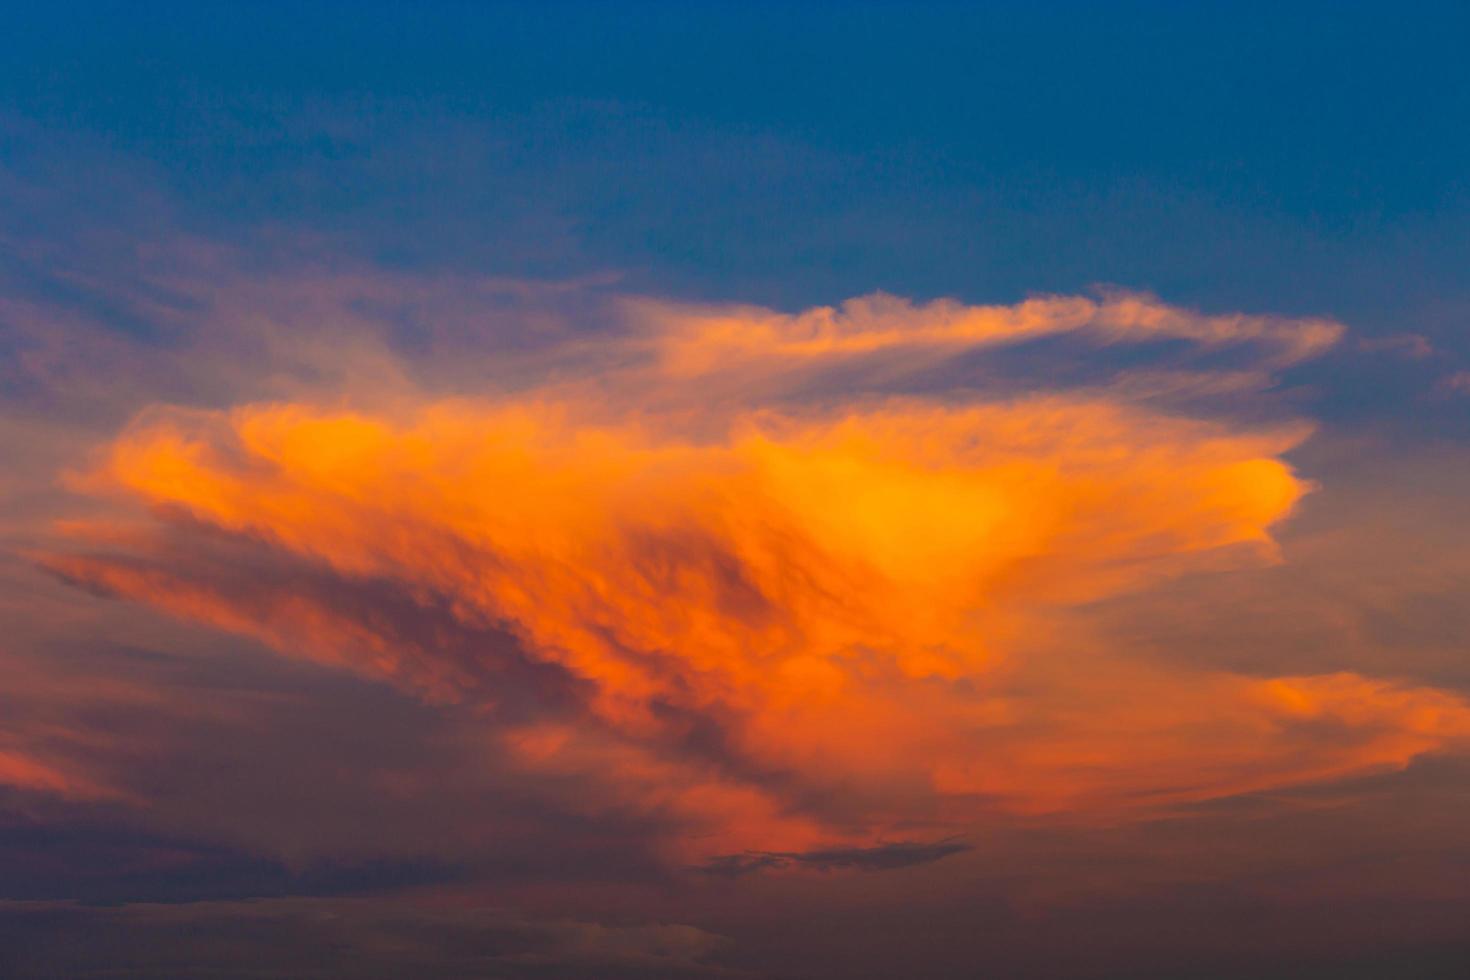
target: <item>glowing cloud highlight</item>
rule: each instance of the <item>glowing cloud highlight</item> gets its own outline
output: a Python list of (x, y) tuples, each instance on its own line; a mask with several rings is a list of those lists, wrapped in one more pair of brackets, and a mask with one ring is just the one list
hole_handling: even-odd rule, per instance
[[(1305, 358), (1333, 343), (1342, 328), (1327, 321), (1193, 314), (1135, 295), (977, 307), (871, 297), (798, 315), (633, 303), (643, 318), (610, 368), (496, 397), (423, 399), (393, 412), (309, 402), (251, 404), (223, 412), (152, 410), (128, 428), (78, 486), (148, 504), (156, 519), (134, 530), (84, 531), (82, 550), (54, 551), (44, 561), (67, 579), (262, 639), (279, 650), (393, 680), (437, 701), (524, 707), (495, 725), (497, 746), (529, 771), (571, 774), (599, 788), (584, 804), (656, 809), (701, 834), (680, 852), (781, 851), (869, 839), (888, 826), (953, 830), (990, 813), (1116, 815), (1399, 766), (1470, 735), (1470, 708), (1452, 695), (1345, 674), (1257, 679), (1047, 642), (1050, 620), (1060, 612), (1182, 574), (1278, 560), (1271, 531), (1311, 488), (1281, 457), (1308, 434), (1301, 424), (1250, 427), (1145, 408), (1103, 388), (988, 401), (972, 393), (896, 394), (877, 388), (764, 403), (755, 384), (743, 401), (699, 404), (700, 375), (729, 362), (757, 379), (900, 348), (947, 352), (1078, 330), (1106, 344), (1166, 336), (1204, 347), (1255, 345), (1266, 368)], [(412, 617), (361, 597), (385, 594)]]

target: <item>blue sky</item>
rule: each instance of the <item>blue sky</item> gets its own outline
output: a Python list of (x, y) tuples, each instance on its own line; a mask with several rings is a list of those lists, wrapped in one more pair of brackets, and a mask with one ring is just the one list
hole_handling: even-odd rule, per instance
[(623, 268), (655, 288), (800, 304), (871, 290), (995, 300), (1107, 281), (1154, 289), (1182, 302), (1352, 314), (1380, 327), (1465, 294), (1455, 254), (1465, 243), (1470, 93), (1458, 56), (1468, 17), (1462, 4), (1416, 5), (1411, 14), (1373, 4), (903, 4), (771, 4), (297, 5), (89, 6), (18, 11), (5, 43), (4, 108), (25, 126), (5, 146), (5, 160), (36, 182), (96, 185), (92, 154), (57, 160), (58, 141), (86, 140), (93, 155), (117, 154), (168, 195), (182, 225), (233, 234), (283, 222), (335, 235), (382, 261), (560, 274)]
[[(1423, 335), (1442, 356), (1393, 366), (1372, 384), (1322, 385), (1320, 411), (1380, 427), (1407, 415), (1421, 431), (1460, 430), (1458, 404), (1420, 397), (1464, 366), (1470, 299), (1463, 256), (1470, 252), (1470, 86), (1458, 48), (1470, 23), (1463, 4), (1416, 4), (1411, 13), (1377, 4), (552, 4), (86, 5), (18, 10), (0, 69), (1, 161), (15, 191), (6, 230), (31, 239), (39, 225), (62, 263), (84, 261), (82, 238), (104, 229), (151, 237), (187, 232), (222, 242), (313, 235), (331, 252), (394, 268), (552, 278), (616, 275), (626, 290), (797, 308), (874, 291), (988, 302), (1114, 283), (1206, 309), (1258, 309), (1339, 317), (1360, 336)], [(18, 288), (48, 290), (44, 271), (11, 268)], [(144, 329), (118, 312), (119, 329)]]

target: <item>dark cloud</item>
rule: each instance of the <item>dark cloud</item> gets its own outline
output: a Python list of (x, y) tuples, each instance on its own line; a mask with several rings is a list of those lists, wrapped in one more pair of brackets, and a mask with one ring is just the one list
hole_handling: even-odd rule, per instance
[(12, 808), (22, 801), (11, 798), (12, 807), (0, 811), (0, 900), (76, 900), (84, 902), (169, 902), (296, 895), (330, 895), (383, 891), (456, 881), (465, 877), (466, 869), (432, 861), (373, 858), (357, 861), (319, 860), (298, 866), (215, 841), (167, 834), (138, 827), (134, 816), (110, 807), (54, 809), (44, 816)]
[[(436, 700), (471, 698), (485, 708), (492, 704), (510, 716), (577, 711), (583, 696), (576, 678), (560, 666), (531, 658), (511, 631), (495, 623), (466, 616), (449, 597), (385, 577), (343, 575), (325, 564), (305, 561), (272, 547), (269, 539), (223, 532), (191, 520), (185, 513), (164, 513), (168, 529), (140, 554), (78, 554), (45, 558), (42, 564), (65, 581), (105, 597), (127, 594), (123, 583), (143, 583), (237, 611), (238, 619), (266, 638), (283, 631), (294, 632), (304, 649), (316, 652), (334, 666), (370, 659), (367, 676), (387, 678)], [(320, 624), (317, 632), (345, 636), (338, 647), (314, 647), (309, 624)], [(398, 527), (390, 533), (414, 534), (418, 529)], [(467, 567), (485, 556), (464, 555)], [(461, 551), (467, 548), (461, 542), (449, 542)]]
[(0, 697), (8, 727), (27, 737), (65, 772), (90, 777), (100, 792), (69, 799), (26, 786), (11, 790), (0, 840), (0, 860), (11, 896), (128, 900), (231, 897), (335, 891), (456, 879), (467, 875), (500, 882), (539, 879), (647, 881), (662, 877), (653, 846), (668, 830), (655, 816), (599, 807), (582, 780), (518, 771), (496, 744), (497, 723), (531, 710), (535, 689), (503, 685), (496, 692), (511, 703), (501, 711), (484, 702), (456, 705), (427, 703), (405, 692), (307, 663), (271, 657), (251, 644), (185, 633), (177, 652), (103, 644), (73, 648), (58, 644), (26, 657), (0, 654), (9, 685)]
[(740, 854), (716, 856), (698, 868), (701, 873), (718, 877), (736, 877), (758, 872), (802, 868), (824, 871), (843, 870), (882, 871), (904, 868), (935, 862), (949, 856), (971, 850), (971, 846), (958, 840), (950, 839), (930, 843), (906, 841), (888, 843), (867, 847), (836, 847), (797, 852), (767, 852), (753, 851)]
[(16, 980), (137, 976), (160, 980), (200, 978), (311, 977), (404, 980), (411, 978), (534, 978), (568, 980), (613, 980), (626, 977), (673, 978), (736, 975), (709, 962), (725, 943), (720, 937), (688, 925), (668, 923), (613, 925), (563, 919), (536, 920), (496, 909), (417, 906), (389, 900), (283, 899), (264, 901), (94, 907), (62, 902), (0, 902), (0, 972)]

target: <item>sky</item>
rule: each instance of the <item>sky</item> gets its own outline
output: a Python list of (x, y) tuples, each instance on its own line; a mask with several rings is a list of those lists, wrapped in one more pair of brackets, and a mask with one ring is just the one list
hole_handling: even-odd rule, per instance
[(0, 44), (0, 968), (5, 977), (968, 978), (1451, 978), (1470, 972), (1470, 600), (1470, 128), (1465, 4), (855, 3), (345, 3), (12, 5)]

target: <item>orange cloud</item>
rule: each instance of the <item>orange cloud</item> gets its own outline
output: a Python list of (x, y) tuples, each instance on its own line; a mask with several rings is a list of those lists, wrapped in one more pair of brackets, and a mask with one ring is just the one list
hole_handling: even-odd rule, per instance
[(94, 798), (107, 794), (90, 781), (68, 773), (23, 751), (0, 748), (0, 786), (73, 798)]
[[(1039, 643), (1053, 611), (1144, 588), (1165, 576), (1276, 561), (1271, 531), (1311, 489), (1281, 457), (1307, 434), (1301, 425), (1262, 430), (1145, 410), (1110, 395), (1053, 393), (1001, 402), (858, 391), (805, 404), (746, 402), (698, 411), (698, 375), (733, 357), (758, 375), (901, 347), (981, 346), (1066, 330), (1088, 330), (1108, 342), (1167, 335), (1202, 345), (1265, 344), (1268, 365), (1301, 359), (1333, 342), (1342, 328), (1324, 321), (1189, 314), (1143, 297), (1122, 294), (978, 308), (874, 298), (798, 315), (640, 305), (647, 329), (626, 342), (638, 349), (654, 336), (658, 358), (496, 399), (433, 399), (394, 415), (301, 402), (247, 405), (227, 412), (151, 412), (123, 433), (82, 486), (146, 502), (160, 518), (156, 531), (97, 555), (52, 554), (47, 563), (71, 579), (265, 640), (277, 649), (394, 680), (446, 702), (504, 699), (474, 638), (507, 629), (529, 662), (563, 677), (579, 709), (520, 720), (502, 730), (499, 745), (530, 771), (573, 775), (604, 787), (592, 802), (665, 811), (701, 830), (701, 849), (788, 849), (866, 836), (889, 825), (955, 827), (988, 812), (1115, 814), (1396, 767), (1470, 735), (1470, 707), (1451, 695), (1346, 674), (1258, 679)], [(313, 592), (244, 572), (177, 541), (239, 541), (335, 585)], [(340, 595), (387, 588), (404, 604), (437, 610), (433, 626), (411, 635), (384, 614)]]
[(640, 300), (629, 304), (635, 319), (649, 326), (663, 367), (674, 375), (702, 374), (726, 369), (734, 362), (796, 362), (918, 350), (952, 350), (1009, 345), (1056, 334), (1081, 333), (1107, 344), (1173, 338), (1209, 348), (1249, 344), (1262, 348), (1269, 363), (1279, 366), (1313, 357), (1334, 345), (1345, 331), (1341, 325), (1324, 318), (1296, 318), (1262, 315), (1207, 315), (1170, 306), (1146, 294), (1116, 290), (1104, 292), (1100, 298), (1051, 296), (1033, 298), (1015, 305), (972, 306), (944, 298), (923, 304), (881, 293), (850, 299), (839, 307), (817, 307), (794, 315), (751, 306), (715, 306)]
[(69, 787), (70, 781), (59, 772), (17, 752), (0, 750), (0, 784), (25, 788), (64, 791)]

